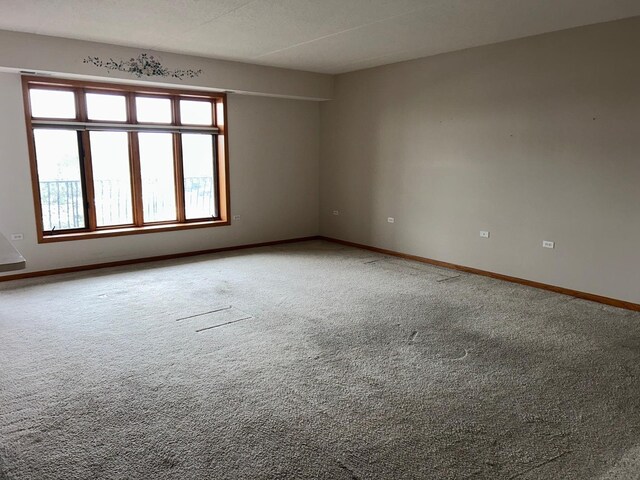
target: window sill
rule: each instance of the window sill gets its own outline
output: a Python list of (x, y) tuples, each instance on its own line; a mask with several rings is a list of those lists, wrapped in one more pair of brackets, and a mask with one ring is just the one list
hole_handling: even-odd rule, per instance
[(162, 224), (139, 227), (127, 227), (112, 229), (99, 230), (87, 232), (59, 233), (52, 235), (41, 235), (39, 239), (38, 243), (49, 243), (110, 237), (151, 233), (164, 232), (230, 225), (230, 220), (217, 220), (213, 221), (207, 221), (184, 223)]

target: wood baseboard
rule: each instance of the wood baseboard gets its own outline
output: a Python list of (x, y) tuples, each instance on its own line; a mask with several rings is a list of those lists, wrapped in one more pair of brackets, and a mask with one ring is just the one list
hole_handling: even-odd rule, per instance
[(194, 256), (223, 252), (283, 244), (300, 242), (320, 239), (319, 235), (305, 237), (274, 241), (241, 245), (196, 251), (171, 254), (118, 261), (69, 267), (0, 276), (0, 282), (38, 277), (100, 269), (130, 265), (142, 263), (175, 259)]
[(489, 277), (510, 282), (571, 296), (633, 311), (640, 311), (640, 304), (630, 302), (574, 290), (497, 273), (464, 266), (409, 254), (352, 242), (328, 237), (320, 236), (321, 239), (332, 242), (344, 245), (363, 249), (387, 255), (420, 262), (465, 272)]
[(479, 275), (541, 289), (634, 311), (640, 311), (640, 304), (630, 302), (565, 288), (478, 269), (399, 252), (319, 235), (297, 238), (225, 247), (196, 251), (171, 254), (95, 264), (84, 265), (0, 276), (0, 282), (77, 272), (115, 267), (196, 256), (229, 251), (322, 239), (331, 242), (410, 260)]

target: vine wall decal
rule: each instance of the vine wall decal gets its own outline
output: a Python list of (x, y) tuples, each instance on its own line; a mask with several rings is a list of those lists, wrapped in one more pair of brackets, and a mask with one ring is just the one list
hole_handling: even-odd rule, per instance
[(90, 56), (84, 59), (82, 63), (92, 64), (98, 67), (124, 72), (131, 73), (140, 78), (144, 76), (150, 77), (155, 76), (168, 77), (177, 78), (181, 80), (185, 78), (195, 78), (201, 74), (203, 70), (181, 69), (171, 70), (163, 66), (160, 61), (150, 54), (142, 53), (136, 58), (132, 58), (125, 60), (109, 58), (108, 60), (104, 60), (99, 57), (94, 57)]

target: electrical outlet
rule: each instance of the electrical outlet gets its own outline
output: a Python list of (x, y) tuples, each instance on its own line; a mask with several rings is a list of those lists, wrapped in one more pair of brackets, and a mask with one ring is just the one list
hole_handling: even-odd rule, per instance
[(555, 242), (551, 241), (543, 241), (542, 244), (543, 247), (546, 248), (554, 249), (555, 247)]
[(13, 233), (15, 234), (11, 234), (11, 240), (14, 241), (19, 241), (24, 239), (24, 235), (20, 233)]
[(395, 221), (394, 217), (388, 217), (387, 220), (388, 223), (394, 223)]
[(335, 216), (339, 216), (340, 212), (337, 210), (333, 210), (332, 214)]
[(239, 215), (233, 215), (233, 220), (240, 220), (241, 216)]
[(485, 238), (489, 238), (490, 236), (490, 232), (488, 231), (480, 231), (480, 237)]

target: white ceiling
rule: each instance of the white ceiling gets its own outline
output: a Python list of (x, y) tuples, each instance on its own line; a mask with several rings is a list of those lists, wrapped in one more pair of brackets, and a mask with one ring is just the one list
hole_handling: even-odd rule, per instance
[(18, 31), (108, 43), (326, 73), (340, 73), (568, 28), (640, 15), (640, 0), (0, 0), (0, 29)]

